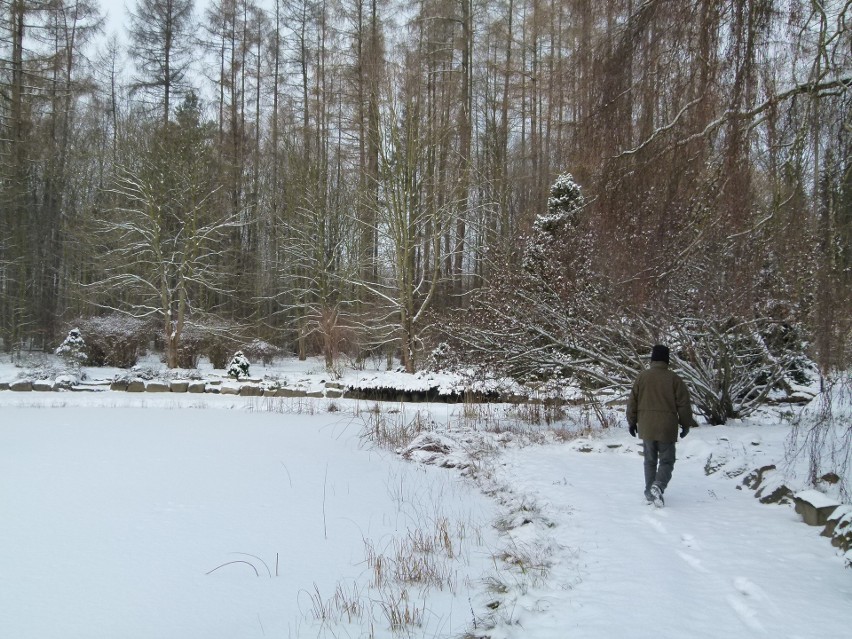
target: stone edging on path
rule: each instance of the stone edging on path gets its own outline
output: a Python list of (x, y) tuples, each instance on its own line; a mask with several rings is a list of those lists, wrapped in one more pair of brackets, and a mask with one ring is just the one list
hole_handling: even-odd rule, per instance
[[(813, 526), (822, 527), (821, 535), (830, 538), (832, 545), (840, 550), (844, 555), (846, 566), (852, 568), (852, 505), (839, 503), (816, 490), (804, 490), (795, 493), (783, 483), (775, 465), (769, 465), (752, 471), (745, 476), (738, 488), (746, 487), (754, 491), (754, 496), (762, 503), (793, 504), (797, 513), (801, 515), (804, 523)], [(827, 473), (821, 480), (831, 483), (840, 479)]]
[(373, 401), (458, 403), (466, 401), (479, 402), (498, 402), (515, 403), (530, 402), (529, 398), (518, 396), (501, 396), (495, 393), (461, 392), (448, 393), (440, 392), (437, 387), (420, 390), (406, 390), (387, 387), (353, 388), (337, 382), (325, 382), (322, 388), (308, 388), (300, 386), (276, 386), (257, 380), (193, 380), (187, 379), (165, 380), (156, 379), (148, 380), (139, 378), (87, 383), (71, 383), (60, 378), (56, 380), (41, 380), (23, 379), (12, 382), (0, 382), (0, 391), (27, 392), (102, 392), (106, 390), (135, 393), (176, 393), (213, 394), (260, 397), (309, 398), (341, 398)]

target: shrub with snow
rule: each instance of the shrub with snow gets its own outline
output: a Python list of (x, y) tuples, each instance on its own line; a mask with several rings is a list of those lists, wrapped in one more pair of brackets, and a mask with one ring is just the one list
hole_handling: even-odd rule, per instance
[(435, 371), (441, 371), (449, 368), (453, 357), (453, 352), (451, 346), (446, 342), (441, 342), (431, 352), (428, 368)]
[(73, 387), (79, 384), (80, 379), (77, 375), (65, 374), (56, 375), (54, 387), (58, 390), (69, 390)]
[(763, 318), (751, 319), (739, 317), (728, 317), (723, 320), (709, 319), (683, 319), (667, 331), (671, 336), (674, 366), (693, 391), (693, 401), (696, 408), (713, 425), (724, 424), (730, 418), (744, 418), (754, 412), (766, 399), (773, 390), (788, 385), (785, 380), (797, 361), (802, 360), (803, 344), (795, 342), (774, 346), (766, 339), (772, 322)]
[(254, 339), (251, 343), (243, 347), (242, 352), (248, 357), (250, 357), (254, 360), (261, 360), (267, 366), (271, 365), (273, 358), (279, 354), (280, 350), (279, 348), (261, 339)]
[(61, 357), (71, 364), (79, 365), (85, 362), (87, 358), (86, 345), (79, 328), (72, 328), (60, 346), (56, 348), (55, 354)]
[(135, 365), (144, 349), (151, 331), (149, 323), (141, 319), (121, 314), (112, 314), (103, 316), (77, 319), (76, 325), (86, 337), (88, 364), (94, 366), (113, 366), (121, 368), (129, 368)]
[(237, 337), (241, 331), (240, 327), (233, 323), (212, 318), (194, 319), (185, 325), (181, 337), (181, 343), (178, 353), (179, 367), (184, 368), (194, 368), (198, 366), (199, 356), (206, 355), (214, 368), (223, 369), (227, 367), (229, 355), (240, 345)]
[(249, 375), (249, 362), (242, 351), (237, 351), (232, 358), (228, 366), (227, 371), (228, 376), (238, 379), (250, 376)]
[(181, 347), (179, 353), (179, 363), (182, 368), (195, 368), (198, 364), (198, 358), (202, 355), (206, 356), (215, 369), (226, 369), (229, 361), (229, 354), (238, 349), (241, 342), (242, 327), (230, 321), (210, 317), (201, 319), (196, 318), (186, 324), (181, 337)]
[(188, 324), (184, 326), (180, 339), (180, 343), (177, 350), (178, 366), (181, 369), (193, 369), (197, 368), (199, 359), (203, 346), (204, 337), (201, 331), (194, 325)]

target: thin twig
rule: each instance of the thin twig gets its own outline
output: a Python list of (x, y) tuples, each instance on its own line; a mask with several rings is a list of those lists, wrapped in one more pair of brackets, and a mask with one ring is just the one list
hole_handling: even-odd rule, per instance
[(257, 569), (254, 565), (247, 561), (243, 560), (235, 560), (228, 562), (224, 563), (209, 571), (204, 574), (208, 575), (217, 570), (228, 565), (240, 563), (248, 565), (253, 569), (259, 578), (259, 573)]
[(322, 504), (323, 512), (324, 536), (326, 540), (328, 539), (327, 532), (326, 507), (326, 500), (328, 468), (328, 462), (326, 465), (324, 482), (323, 491), (323, 506)]
[(232, 553), (233, 554), (241, 555), (249, 557), (256, 559), (262, 563), (266, 569), (268, 574), (271, 579), (272, 576), (271, 572), (265, 561), (261, 558), (255, 555), (249, 553), (237, 552)]

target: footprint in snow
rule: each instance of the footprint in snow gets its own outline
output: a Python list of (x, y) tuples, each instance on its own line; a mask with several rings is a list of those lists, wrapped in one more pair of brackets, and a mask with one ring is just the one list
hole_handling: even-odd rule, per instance
[(739, 577), (734, 580), (734, 587), (741, 595), (754, 601), (765, 605), (777, 612), (777, 607), (773, 601), (761, 587), (745, 577)]
[(730, 605), (743, 623), (752, 631), (764, 633), (765, 629), (757, 618), (757, 612), (746, 602), (742, 596), (731, 595), (726, 598)]
[(778, 608), (762, 588), (745, 577), (738, 577), (734, 579), (733, 586), (738, 594), (729, 596), (728, 601), (745, 625), (754, 631), (765, 632), (764, 628), (758, 619), (758, 613), (755, 606), (766, 607), (774, 614), (778, 612)]
[(647, 515), (642, 519), (658, 532), (661, 534), (665, 534), (668, 532), (662, 522), (655, 518)]
[(698, 572), (705, 574), (709, 572), (703, 565), (701, 561), (697, 558), (685, 552), (678, 550), (677, 553), (688, 565)]
[(700, 550), (700, 545), (696, 541), (693, 535), (686, 533), (682, 533), (681, 538), (682, 544), (687, 548), (695, 550)]
[(745, 577), (737, 577), (734, 581), (734, 588), (743, 595), (749, 597), (751, 597), (757, 600), (765, 600), (766, 596), (758, 586)]

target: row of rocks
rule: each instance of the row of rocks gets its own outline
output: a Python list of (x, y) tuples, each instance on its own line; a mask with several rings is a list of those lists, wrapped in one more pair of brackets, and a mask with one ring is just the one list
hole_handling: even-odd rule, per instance
[(245, 396), (338, 398), (344, 395), (345, 389), (341, 384), (329, 383), (320, 389), (310, 389), (299, 387), (283, 387), (269, 386), (254, 382), (230, 382), (194, 380), (146, 380), (138, 378), (134, 379), (99, 383), (66, 383), (61, 380), (19, 380), (12, 382), (0, 382), (0, 391), (7, 390), (18, 392), (49, 391), (94, 392), (107, 390), (136, 393), (202, 393)]
[[(745, 459), (739, 456), (729, 459), (723, 452), (719, 454), (711, 454), (706, 461), (704, 469), (707, 475), (721, 473), (730, 478), (742, 478), (737, 488), (741, 490), (745, 488), (754, 491), (754, 496), (763, 504), (790, 504), (806, 524), (822, 528), (821, 535), (830, 538), (832, 544), (842, 552), (848, 565), (852, 568), (852, 505), (840, 503), (817, 490), (804, 490), (796, 492), (785, 483), (784, 474), (773, 464), (750, 470)], [(837, 484), (841, 479), (836, 473), (828, 473), (819, 478), (819, 483), (826, 486)], [(752, 445), (758, 445), (759, 441), (751, 441)]]
[(244, 383), (195, 380), (169, 380), (171, 381), (134, 379), (115, 381), (110, 384), (110, 390), (127, 392), (180, 393), (201, 393), (261, 397), (315, 397), (338, 398), (344, 396), (344, 389), (339, 387), (324, 386), (324, 388), (311, 390), (299, 387), (279, 387), (250, 382)]
[[(67, 390), (64, 386), (58, 386), (54, 380), (19, 380), (12, 382), (0, 382), (0, 391), (5, 390), (10, 390), (18, 392)], [(67, 389), (69, 390), (73, 387), (69, 385)]]
[(307, 388), (302, 386), (283, 387), (251, 379), (243, 381), (223, 380), (166, 380), (122, 379), (109, 382), (79, 383), (71, 378), (51, 380), (35, 380), (25, 379), (12, 382), (0, 382), (0, 390), (9, 390), (21, 392), (38, 391), (99, 391), (108, 390), (137, 393), (145, 392), (158, 393), (202, 393), (247, 396), (328, 398), (342, 398), (375, 401), (406, 402), (438, 402), (455, 403), (464, 401), (521, 403), (535, 400), (518, 396), (504, 397), (494, 393), (454, 392), (440, 392), (438, 388), (407, 390), (385, 387), (352, 388), (338, 382), (324, 382), (322, 387)]
[[(746, 487), (752, 489), (761, 503), (792, 503), (805, 524), (823, 528), (821, 535), (829, 538), (833, 546), (843, 552), (847, 565), (852, 567), (852, 505), (841, 503), (829, 498), (824, 494), (816, 490), (806, 490), (795, 492), (783, 483), (775, 465), (768, 465), (752, 471), (745, 476), (739, 488)], [(820, 483), (833, 484), (841, 479), (835, 474), (829, 473), (820, 478)]]

